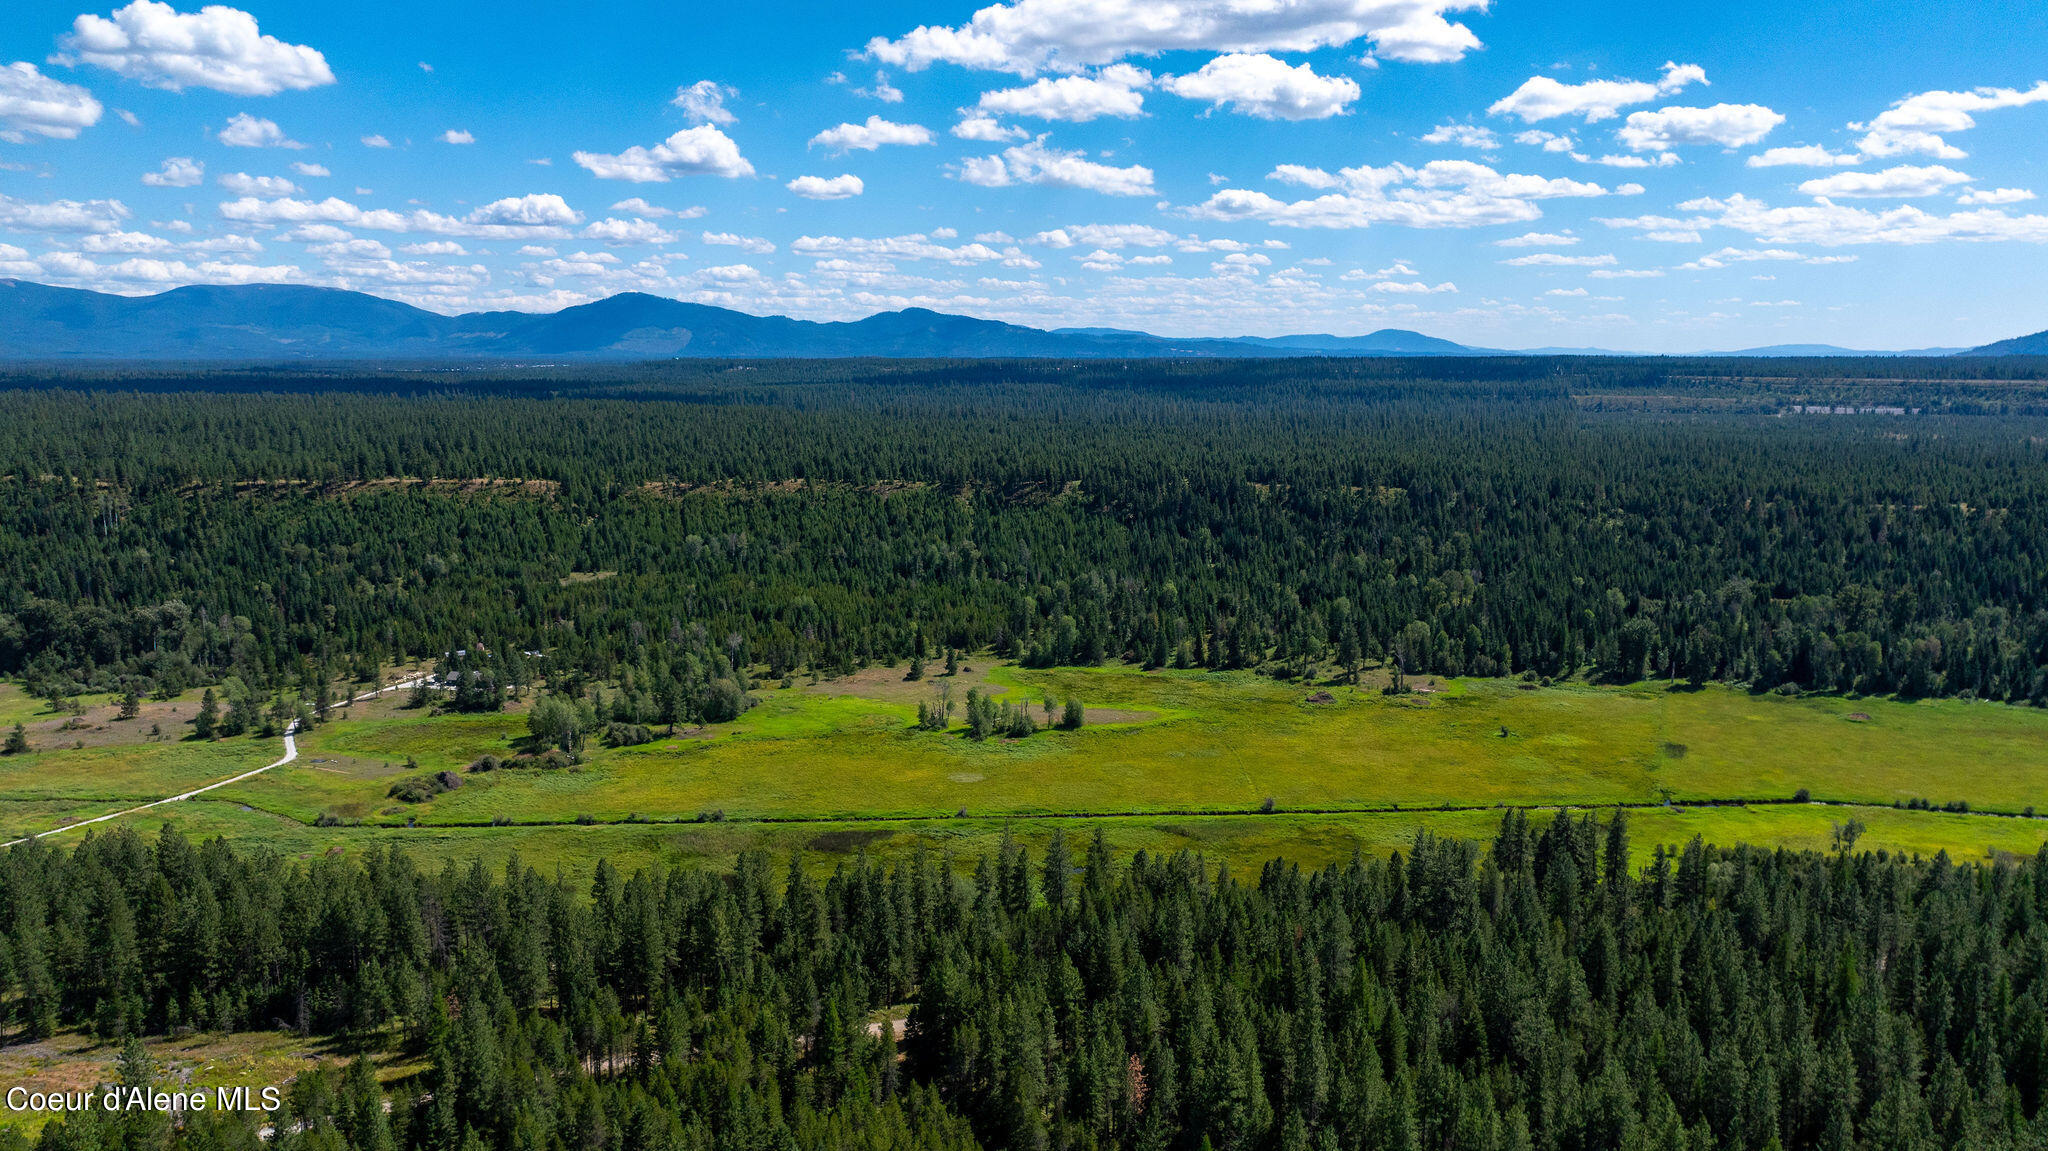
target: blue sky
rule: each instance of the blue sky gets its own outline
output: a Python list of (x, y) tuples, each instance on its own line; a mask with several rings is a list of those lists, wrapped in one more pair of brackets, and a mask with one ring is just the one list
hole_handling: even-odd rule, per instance
[(1206, 336), (1406, 328), (1489, 346), (1585, 345), (1664, 352), (1813, 340), (1870, 348), (1971, 345), (2048, 326), (2048, 32), (2048, 5), (2010, 3), (1540, 3), (1533, 0), (1053, 0), (647, 5), (280, 3), (203, 7), (139, 0), (120, 8), (15, 0), (0, 19), (0, 276), (138, 294), (186, 283), (284, 281), (350, 287), (444, 311), (555, 308), (629, 290), (825, 320), (914, 305), (1044, 326), (1097, 325)]

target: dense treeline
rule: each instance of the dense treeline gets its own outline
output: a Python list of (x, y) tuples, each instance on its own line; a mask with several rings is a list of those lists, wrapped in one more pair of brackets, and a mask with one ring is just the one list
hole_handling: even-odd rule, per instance
[[(1038, 665), (1130, 660), (1328, 678), (1384, 659), (1413, 674), (1714, 678), (1774, 688), (2048, 700), (2048, 592), (2039, 541), (2048, 537), (2048, 424), (2024, 417), (1808, 418), (1586, 414), (1571, 398), (1592, 372), (1611, 390), (1682, 384), (1645, 361), (1454, 361), (1413, 362), (739, 365), (462, 377), (442, 390), (387, 394), (311, 375), (142, 379), (162, 392), (15, 391), (0, 403), (0, 673), (23, 675), (37, 691), (177, 690), (231, 676), (254, 691), (317, 684), (397, 658), (438, 658), (457, 648), (538, 661), (524, 676), (631, 682), (618, 722), (703, 718), (763, 670), (777, 678), (981, 648)], [(301, 389), (230, 394), (171, 387), (226, 381)]]
[[(1041, 862), (1009, 842), (967, 881), (936, 857), (843, 864), (824, 884), (750, 854), (731, 872), (597, 873), (581, 890), (522, 866), (422, 874), (396, 852), (299, 864), (164, 833), (151, 845), (127, 831), (90, 838), (70, 853), (28, 845), (0, 860), (6, 1008), (29, 1036), (78, 1025), (129, 1048), (123, 1080), (151, 1074), (137, 1034), (247, 1028), (334, 1035), (362, 1054), (403, 1048), (427, 1068), (382, 1094), (368, 1064), (299, 1076), (270, 1146), (385, 1151), (839, 1147), (1292, 1151), (1324, 1148), (1992, 1151), (2048, 1146), (2048, 856), (1993, 865), (1691, 846), (1632, 871), (1626, 823), (1510, 814), (1483, 859), (1473, 844), (1419, 837), (1410, 853), (1307, 872), (1275, 862), (1249, 883), (1187, 855), (1114, 862), (1099, 838), (1082, 851), (1055, 837)], [(85, 1113), (45, 1128), (42, 1149), (257, 1147), (248, 1118), (198, 1115), (180, 1130), (146, 1116)]]

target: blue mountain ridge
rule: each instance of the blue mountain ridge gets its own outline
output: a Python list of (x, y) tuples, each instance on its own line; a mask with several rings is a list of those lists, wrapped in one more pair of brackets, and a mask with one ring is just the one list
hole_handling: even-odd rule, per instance
[[(1273, 337), (1175, 338), (1112, 328), (1043, 329), (916, 308), (881, 312), (856, 321), (822, 322), (749, 313), (640, 293), (625, 293), (551, 313), (480, 312), (449, 316), (360, 292), (298, 285), (186, 286), (147, 296), (123, 296), (0, 278), (0, 359), (29, 360), (93, 358), (203, 360), (651, 359), (685, 357), (1107, 358), (1112, 357), (1454, 356), (1504, 354), (1620, 354), (1597, 349), (1547, 349), (1533, 353), (1472, 347), (1410, 331), (1385, 329), (1358, 336), (1306, 334)], [(1717, 355), (1883, 355), (1817, 345), (1790, 345)], [(1978, 350), (1980, 354), (2048, 352), (2048, 332)], [(1947, 354), (1955, 349), (1931, 349), (1919, 354)]]

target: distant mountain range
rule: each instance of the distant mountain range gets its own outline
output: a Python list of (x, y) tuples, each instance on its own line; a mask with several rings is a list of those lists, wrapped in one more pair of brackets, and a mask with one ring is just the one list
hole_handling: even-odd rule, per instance
[[(1178, 339), (1109, 328), (1039, 329), (911, 307), (850, 322), (819, 322), (748, 313), (632, 292), (551, 313), (484, 312), (447, 316), (359, 292), (289, 285), (189, 286), (135, 298), (0, 278), (0, 359), (27, 360), (87, 358), (209, 360), (655, 359), (681, 357), (1076, 357), (1456, 356), (1502, 354), (1627, 354), (1588, 348), (1507, 353), (1391, 328), (1360, 336), (1313, 335)], [(1714, 355), (1942, 355), (1959, 349), (1863, 353), (1825, 345), (1787, 345)], [(1975, 350), (1975, 354), (2048, 354), (2048, 332)]]

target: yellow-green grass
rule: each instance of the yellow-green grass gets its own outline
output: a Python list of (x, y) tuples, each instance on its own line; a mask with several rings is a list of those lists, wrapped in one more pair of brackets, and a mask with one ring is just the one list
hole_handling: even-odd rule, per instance
[[(462, 789), (390, 812), (389, 781), (296, 764), (224, 790), (224, 796), (309, 821), (324, 812), (374, 820), (444, 824), (682, 817), (718, 810), (736, 818), (832, 818), (973, 816), (1246, 811), (1271, 800), (1283, 809), (1647, 803), (1676, 800), (1788, 798), (1803, 787), (1822, 800), (1884, 804), (1921, 798), (2013, 813), (2048, 801), (2048, 712), (1992, 704), (1756, 696), (1730, 688), (1564, 686), (1530, 691), (1511, 681), (1450, 681), (1432, 693), (1395, 698), (1337, 687), (1332, 703), (1307, 704), (1308, 689), (1246, 674), (1146, 673), (1126, 669), (1000, 670), (992, 676), (1016, 698), (1069, 697), (1147, 717), (1011, 742), (913, 730), (914, 706), (908, 702), (764, 689), (759, 706), (734, 723), (629, 749), (592, 748), (578, 769), (467, 774)], [(306, 753), (455, 770), (486, 753), (507, 754), (524, 728), (520, 717), (406, 716), (337, 723), (305, 737)]]
[[(877, 822), (642, 824), (477, 828), (353, 826), (320, 828), (230, 803), (195, 799), (105, 824), (153, 838), (167, 822), (194, 840), (223, 836), (244, 847), (265, 846), (305, 862), (322, 855), (350, 857), (396, 844), (427, 868), (478, 863), (496, 873), (513, 856), (545, 873), (586, 883), (601, 858), (626, 871), (677, 866), (729, 867), (741, 851), (764, 850), (782, 860), (801, 850), (807, 869), (820, 876), (863, 853), (884, 862), (903, 858), (921, 846), (968, 872), (982, 856), (993, 855), (1006, 831), (1040, 859), (1053, 832), (1063, 830), (1076, 854), (1098, 828), (1120, 861), (1141, 849), (1157, 854), (1191, 850), (1246, 877), (1272, 858), (1314, 868), (1348, 859), (1355, 851), (1374, 858), (1408, 848), (1422, 829), (1442, 838), (1489, 840), (1499, 828), (1499, 811), (1124, 817), (1099, 819), (981, 818)], [(1820, 804), (1652, 808), (1627, 811), (1635, 863), (1647, 864), (1659, 844), (1676, 849), (1697, 836), (1716, 844), (1830, 851), (1834, 828), (1853, 819), (1866, 826), (1856, 848), (1930, 856), (1943, 850), (1959, 862), (2034, 854), (2048, 841), (2048, 821)], [(1531, 816), (1540, 825), (1553, 817), (1547, 812)], [(1602, 821), (1613, 816), (1611, 809), (1593, 811)]]
[(83, 748), (53, 747), (0, 758), (0, 797), (9, 800), (79, 799), (107, 801), (109, 810), (123, 802), (146, 802), (189, 790), (274, 761), (282, 755), (282, 741), (249, 736), (217, 741), (168, 740), (89, 746)]
[[(18, 684), (0, 682), (0, 727), (10, 728), (17, 723), (27, 724), (55, 718), (65, 713), (52, 709), (47, 700), (31, 695)], [(89, 708), (113, 701), (116, 697), (105, 694), (88, 694), (75, 698), (79, 705)]]

